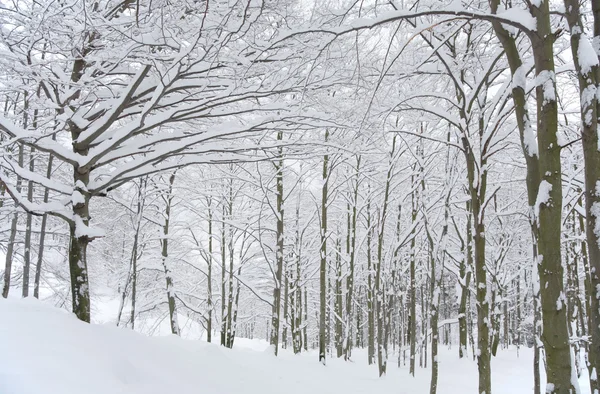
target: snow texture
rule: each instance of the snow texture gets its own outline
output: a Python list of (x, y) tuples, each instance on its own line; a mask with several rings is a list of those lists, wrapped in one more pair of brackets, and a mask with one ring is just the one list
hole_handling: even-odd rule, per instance
[[(600, 247), (600, 203), (596, 202), (595, 201), (592, 205), (591, 209), (591, 213), (595, 218), (594, 234), (599, 247)], [(600, 181), (597, 181), (595, 190), (596, 196), (600, 196)]]
[[(317, 362), (317, 354), (312, 351), (296, 357), (288, 351), (280, 351), (280, 356), (276, 358), (267, 350), (268, 344), (263, 340), (236, 339), (236, 348), (231, 350), (196, 340), (185, 340), (175, 336), (150, 338), (130, 330), (113, 326), (82, 323), (70, 314), (33, 299), (9, 299), (0, 301), (0, 374), (0, 394), (162, 394), (166, 393), (249, 394), (317, 394), (334, 393), (425, 394), (429, 392), (429, 371), (423, 370), (414, 378), (410, 377), (406, 366), (398, 369), (390, 364), (386, 378), (378, 379), (376, 367), (366, 365), (366, 355), (361, 349), (355, 350), (355, 362), (330, 359), (325, 368)], [(494, 394), (512, 394), (530, 391), (533, 384), (531, 366), (533, 353), (524, 347), (518, 357), (515, 350), (501, 352), (493, 359), (492, 376)], [(438, 394), (467, 393), (477, 392), (477, 364), (469, 358), (458, 360), (457, 348), (447, 349), (443, 347), (440, 351), (440, 372)], [(583, 383), (588, 376), (585, 372), (579, 380)], [(390, 363), (395, 362), (396, 356), (390, 356)]]
[(538, 149), (536, 136), (531, 124), (531, 120), (526, 116), (525, 116), (523, 121), (525, 126), (524, 131), (523, 141), (528, 154), (532, 157), (538, 155)]
[(581, 70), (582, 75), (585, 75), (591, 72), (593, 67), (598, 66), (598, 57), (595, 52), (593, 47), (587, 36), (581, 34), (577, 54), (579, 63)]
[(519, 87), (526, 91), (526, 82), (527, 68), (529, 68), (524, 65), (521, 65), (515, 72), (513, 76), (512, 84), (513, 88), (515, 88)]

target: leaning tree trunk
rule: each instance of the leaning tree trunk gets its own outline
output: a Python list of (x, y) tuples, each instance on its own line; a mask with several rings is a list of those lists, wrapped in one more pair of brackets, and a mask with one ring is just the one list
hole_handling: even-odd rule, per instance
[(139, 244), (139, 238), (143, 216), (145, 197), (145, 179), (140, 179), (139, 189), (137, 199), (137, 208), (136, 213), (135, 230), (133, 242), (130, 259), (130, 267), (128, 277), (122, 294), (122, 298), (119, 309), (116, 325), (119, 326), (121, 320), (121, 316), (127, 293), (127, 289), (130, 283), (131, 285), (131, 310), (130, 319), (132, 330), (135, 328), (135, 312), (137, 288), (137, 264)]

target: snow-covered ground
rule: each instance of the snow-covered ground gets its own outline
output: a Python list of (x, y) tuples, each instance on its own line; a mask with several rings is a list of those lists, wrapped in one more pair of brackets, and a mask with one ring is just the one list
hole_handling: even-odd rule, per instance
[[(32, 299), (22, 300), (0, 300), (0, 394), (183, 394), (187, 393), (218, 394), (256, 393), (265, 394), (316, 394), (343, 393), (412, 394), (429, 393), (429, 369), (417, 369), (416, 378), (410, 377), (406, 367), (398, 369), (395, 363), (388, 365), (388, 376), (377, 378), (377, 369), (366, 365), (364, 352), (358, 351), (354, 363), (330, 359), (326, 367), (319, 364), (315, 352), (297, 356), (285, 351), (277, 358), (270, 354), (265, 340), (236, 339), (236, 348), (232, 350), (198, 341), (184, 340), (177, 337), (147, 337), (129, 330), (108, 325), (90, 325), (80, 322), (72, 315)], [(519, 356), (515, 351), (503, 351), (493, 361), (493, 394), (516, 394), (533, 392), (532, 366), (532, 353), (527, 349), (521, 349)], [(439, 394), (477, 393), (477, 376), (476, 363), (471, 360), (459, 360), (456, 349), (443, 349), (440, 356)]]

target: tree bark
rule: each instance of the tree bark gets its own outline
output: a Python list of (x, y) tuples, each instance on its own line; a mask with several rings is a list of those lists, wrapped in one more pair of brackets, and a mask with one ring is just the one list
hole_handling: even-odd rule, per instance
[[(45, 243), (46, 230), (48, 215), (44, 214), (42, 217), (42, 221), (40, 227), (40, 234), (38, 251), (37, 256), (36, 271), (34, 281), (34, 297), (39, 299), (39, 292), (44, 251)], [(53, 155), (49, 155), (47, 168), (46, 173), (46, 178), (50, 179), (52, 174), (53, 168)], [(47, 204), (49, 197), (49, 189), (45, 187), (44, 193), (43, 202)], [(53, 134), (53, 140), (56, 138)]]
[[(280, 146), (278, 152), (279, 160), (275, 163), (276, 177), (276, 245), (276, 254), (275, 273), (273, 293), (273, 300), (270, 344), (273, 348), (273, 352), (277, 356), (278, 352), (281, 305), (281, 288), (284, 253), (284, 215), (283, 204), (284, 200), (283, 191), (283, 152)], [(282, 141), (284, 132), (280, 131), (277, 134), (277, 141)]]
[(417, 218), (417, 200), (418, 196), (416, 195), (417, 187), (415, 181), (415, 176), (413, 173), (412, 180), (411, 207), (412, 231), (410, 247), (409, 288), (410, 310), (409, 315), (408, 334), (408, 338), (410, 350), (409, 361), (409, 372), (414, 378), (415, 374), (416, 352), (416, 334), (417, 330), (416, 307), (416, 237), (415, 223)]
[[(319, 360), (324, 366), (326, 362), (326, 319), (327, 301), (326, 297), (327, 291), (327, 217), (328, 191), (329, 155), (325, 154), (323, 159), (322, 176), (322, 190), (321, 213), (321, 229), (320, 233), (321, 238), (320, 255), (320, 301), (319, 306), (320, 310), (319, 323)], [(329, 135), (329, 130), (325, 130), (325, 142), (327, 142)]]
[[(11, 281), (12, 267), (14, 249), (17, 233), (18, 217), (18, 213), (15, 206), (15, 211), (12, 218), (8, 243), (5, 258), (4, 282), (2, 294), (3, 298), (7, 298), (9, 294)], [(19, 146), (18, 160), (19, 166), (23, 167), (23, 159), (24, 153), (22, 143)], [(21, 177), (17, 177), (17, 191), (20, 192), (22, 182)]]
[(207, 326), (207, 342), (210, 343), (212, 342), (212, 325), (213, 321), (212, 314), (213, 310), (212, 289), (212, 270), (213, 248), (213, 233), (212, 229), (213, 225), (213, 221), (212, 198), (208, 196), (207, 200), (208, 220), (208, 245), (207, 268), (207, 307), (208, 311)]
[(226, 346), (226, 333), (227, 327), (226, 304), (226, 283), (225, 279), (226, 271), (226, 233), (225, 228), (226, 208), (224, 202), (222, 207), (221, 238), (220, 242), (221, 256), (221, 320), (220, 343), (221, 346)]
[(372, 258), (372, 227), (371, 222), (370, 197), (370, 184), (369, 187), (369, 199), (367, 203), (367, 283), (367, 315), (368, 333), (367, 331), (368, 339), (368, 364), (370, 365), (374, 363), (375, 353), (375, 307), (373, 279), (373, 270), (374, 270)]
[(568, 333), (566, 310), (558, 301), (564, 294), (563, 280), (564, 276), (561, 257), (562, 184), (560, 149), (557, 138), (558, 116), (553, 46), (555, 38), (550, 21), (549, 1), (543, 0), (537, 6), (532, 3), (529, 10), (537, 21), (537, 30), (530, 35), (533, 50), (537, 84), (536, 89), (538, 136), (539, 172), (545, 195), (538, 191), (538, 199), (536, 203), (538, 231), (538, 261), (542, 318), (542, 340), (546, 354), (547, 385), (545, 390), (549, 394), (567, 394), (576, 391), (572, 378), (572, 364)]
[(387, 353), (385, 349), (384, 339), (386, 335), (384, 331), (385, 327), (384, 320), (385, 320), (384, 303), (385, 298), (384, 293), (382, 279), (383, 255), (383, 250), (385, 226), (387, 215), (390, 188), (393, 175), (396, 145), (396, 135), (394, 135), (392, 142), (392, 147), (389, 156), (389, 160), (381, 214), (379, 220), (379, 225), (377, 251), (377, 264), (375, 282), (375, 291), (376, 295), (375, 302), (375, 309), (377, 324), (377, 352), (379, 372), (379, 376), (385, 375), (387, 364)]
[(334, 307), (334, 317), (335, 321), (334, 342), (336, 350), (337, 359), (343, 356), (343, 307), (342, 280), (341, 243), (339, 236), (339, 234), (336, 243), (336, 248), (335, 269), (336, 273), (335, 282)]
[(170, 222), (173, 197), (173, 186), (175, 179), (175, 172), (169, 178), (169, 183), (168, 192), (165, 198), (166, 205), (165, 208), (165, 221), (163, 227), (163, 236), (161, 242), (161, 260), (165, 274), (166, 288), (166, 292), (169, 310), (170, 326), (172, 334), (176, 335), (180, 335), (180, 330), (178, 321), (176, 300), (169, 260), (168, 247), (169, 228)]
[[(573, 60), (578, 77), (580, 97), (581, 134), (584, 162), (586, 229), (587, 248), (591, 270), (591, 288), (595, 290), (589, 299), (591, 303), (590, 308), (590, 322), (589, 333), (592, 339), (589, 351), (590, 375), (590, 384), (592, 393), (600, 391), (600, 384), (597, 377), (600, 359), (600, 296), (600, 156), (598, 130), (598, 117), (600, 113), (600, 102), (597, 97), (597, 92), (600, 82), (600, 68), (597, 60), (595, 65), (581, 64), (581, 56), (586, 56), (586, 51), (592, 51), (592, 45), (586, 37), (580, 9), (579, 1), (573, 0), (564, 0), (567, 21), (571, 32), (571, 45)], [(594, 36), (596, 41), (600, 36), (600, 1), (594, 0), (592, 6), (594, 21)]]
[[(31, 212), (27, 212), (26, 217), (26, 222), (23, 263), (24, 261), (23, 270), (22, 297), (28, 297), (29, 295), (31, 260), (31, 245), (32, 223), (32, 216)], [(31, 147), (29, 159), (29, 171), (33, 173), (35, 172), (35, 167), (34, 148)], [(33, 200), (33, 193), (34, 189), (32, 181), (28, 181), (27, 190), (27, 200), (31, 203)]]
[[(349, 271), (346, 280), (346, 319), (344, 353), (345, 360), (349, 360), (351, 356), (352, 344), (352, 327), (353, 307), (354, 277), (356, 253), (356, 234), (357, 212), (360, 168), (361, 160), (361, 156), (357, 156), (356, 163), (355, 183), (352, 197), (351, 220), (349, 216), (348, 238), (349, 238), (347, 254), (349, 255)], [(347, 214), (350, 216), (350, 212)]]

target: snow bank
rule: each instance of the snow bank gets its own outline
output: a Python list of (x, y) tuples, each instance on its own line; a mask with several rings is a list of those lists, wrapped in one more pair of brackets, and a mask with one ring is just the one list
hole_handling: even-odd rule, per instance
[[(335, 393), (354, 394), (375, 392), (379, 394), (428, 394), (430, 370), (418, 369), (416, 378), (409, 377), (406, 367), (398, 369), (394, 358), (389, 361), (387, 377), (378, 379), (376, 367), (367, 367), (364, 352), (357, 349), (354, 362), (330, 360), (325, 368), (317, 362), (317, 354), (310, 352), (297, 357), (285, 350), (278, 359), (267, 352), (252, 349), (265, 349), (265, 341), (240, 340), (239, 344), (243, 349), (228, 350), (215, 345), (197, 341), (183, 340), (177, 337), (147, 337), (123, 328), (106, 325), (89, 325), (78, 321), (72, 315), (34, 300), (19, 300), (9, 299), (0, 301), (0, 394), (164, 394), (169, 393), (238, 394), (316, 394)], [(493, 362), (493, 385), (495, 394), (530, 393), (533, 387), (531, 353), (523, 348), (519, 358), (514, 351), (501, 353)], [(451, 349), (441, 346), (439, 394), (477, 393), (477, 366), (471, 359), (458, 360), (458, 347)]]

